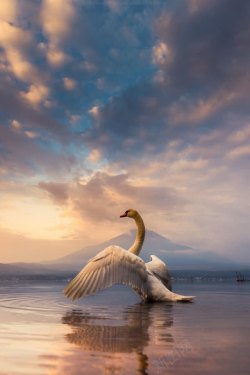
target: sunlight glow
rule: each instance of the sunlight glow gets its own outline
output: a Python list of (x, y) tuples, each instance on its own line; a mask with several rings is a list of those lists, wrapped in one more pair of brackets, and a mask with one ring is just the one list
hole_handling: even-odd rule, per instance
[(70, 228), (72, 228), (71, 219), (69, 219), (63, 209), (54, 206), (48, 202), (44, 201), (39, 201), (34, 198), (26, 198), (18, 201), (14, 199), (8, 202), (8, 205), (1, 209), (0, 218), (1, 226), (18, 234), (21, 234), (33, 239), (46, 239), (50, 240), (64, 238), (70, 235)]

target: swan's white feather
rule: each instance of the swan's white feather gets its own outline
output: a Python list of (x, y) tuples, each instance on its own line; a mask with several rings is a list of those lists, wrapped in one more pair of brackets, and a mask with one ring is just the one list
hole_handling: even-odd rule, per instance
[(154, 255), (150, 255), (151, 261), (146, 263), (146, 266), (149, 271), (163, 283), (166, 287), (167, 288), (171, 291), (172, 289), (171, 281), (171, 277), (167, 266), (161, 259)]
[(148, 295), (147, 286), (147, 270), (145, 264), (142, 259), (132, 253), (125, 250), (118, 246), (110, 246), (105, 249), (92, 258), (73, 280), (68, 284), (64, 291), (66, 296), (74, 300), (87, 295), (93, 294), (101, 290), (109, 287), (115, 284), (124, 284), (131, 287), (144, 299), (146, 299)]

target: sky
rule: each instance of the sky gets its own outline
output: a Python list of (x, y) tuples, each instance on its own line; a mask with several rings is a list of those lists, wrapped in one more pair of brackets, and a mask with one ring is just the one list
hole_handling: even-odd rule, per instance
[(188, 245), (202, 251), (211, 250), (226, 257), (250, 264), (250, 201), (249, 197), (250, 175), (250, 71), (250, 2), (243, 0), (67, 0), (0, 0), (0, 249), (0, 262), (28, 262), (50, 260), (111, 238), (133, 228), (133, 221), (118, 218), (127, 208), (135, 208), (141, 213), (147, 228), (153, 230), (177, 243)]

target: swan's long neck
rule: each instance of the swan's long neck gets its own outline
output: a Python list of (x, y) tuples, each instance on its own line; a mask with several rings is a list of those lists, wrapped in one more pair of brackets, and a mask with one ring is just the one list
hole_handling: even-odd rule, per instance
[(136, 239), (135, 240), (133, 244), (129, 249), (128, 251), (129, 251), (135, 254), (135, 255), (139, 255), (141, 249), (144, 241), (145, 235), (145, 226), (143, 221), (140, 215), (138, 213), (134, 219), (136, 223), (137, 227)]

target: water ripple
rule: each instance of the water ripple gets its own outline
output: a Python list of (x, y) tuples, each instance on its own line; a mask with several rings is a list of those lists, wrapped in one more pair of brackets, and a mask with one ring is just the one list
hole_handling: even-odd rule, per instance
[(10, 311), (23, 314), (30, 313), (42, 315), (61, 314), (68, 308), (71, 306), (71, 303), (64, 299), (63, 294), (61, 290), (56, 290), (50, 291), (47, 286), (38, 288), (34, 286), (32, 287), (27, 286), (26, 288), (22, 287), (21, 289), (18, 285), (7, 288), (4, 288), (4, 291), (0, 289), (0, 309), (4, 311)]

